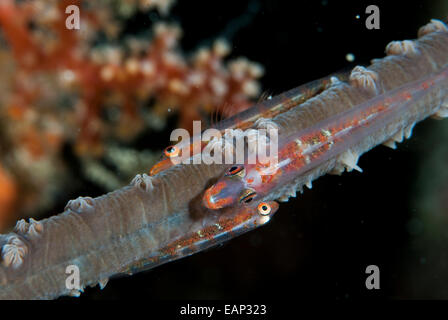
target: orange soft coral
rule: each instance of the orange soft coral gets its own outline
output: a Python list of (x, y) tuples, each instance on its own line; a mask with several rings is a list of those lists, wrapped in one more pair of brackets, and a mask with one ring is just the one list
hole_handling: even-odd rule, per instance
[[(259, 91), (258, 79), (263, 73), (262, 67), (243, 58), (226, 61), (231, 46), (218, 39), (211, 48), (203, 48), (188, 56), (179, 49), (179, 41), (183, 31), (179, 26), (162, 22), (173, 0), (115, 0), (111, 2), (104, 0), (40, 0), (26, 1), (0, 0), (0, 33), (3, 45), (0, 49), (0, 158), (17, 179), (15, 187), (23, 198), (15, 214), (30, 213), (47, 199), (54, 197), (54, 192), (63, 184), (65, 159), (62, 146), (67, 146), (78, 160), (101, 156), (109, 141), (132, 142), (141, 132), (162, 127), (171, 114), (177, 113), (180, 127), (190, 129), (194, 120), (208, 120), (211, 113), (222, 110), (225, 116), (246, 109)], [(121, 34), (121, 30), (136, 11), (146, 12), (151, 9), (158, 10), (162, 18), (151, 25), (151, 31), (143, 34)], [(81, 13), (81, 30), (68, 30), (65, 24), (67, 5), (78, 5)]]
[[(0, 3), (0, 23), (5, 36), (11, 47), (21, 74), (30, 77), (43, 73), (56, 76), (61, 82), (60, 86), (64, 89), (60, 94), (76, 94), (79, 98), (75, 107), (82, 107), (81, 111), (75, 113), (77, 117), (75, 124), (80, 131), (76, 138), (78, 146), (77, 150), (88, 151), (93, 146), (99, 144), (107, 133), (107, 123), (101, 117), (101, 111), (105, 106), (105, 102), (112, 94), (117, 97), (121, 108), (121, 113), (125, 123), (140, 122), (138, 108), (150, 98), (155, 98), (158, 116), (167, 116), (167, 110), (178, 111), (180, 115), (180, 127), (190, 128), (193, 120), (200, 120), (204, 111), (209, 112), (225, 105), (229, 109), (228, 113), (235, 113), (248, 107), (252, 98), (259, 94), (259, 89), (256, 81), (262, 74), (261, 67), (244, 59), (231, 62), (227, 65), (223, 60), (229, 51), (228, 45), (221, 41), (216, 42), (213, 49), (201, 49), (192, 60), (182, 56), (178, 47), (178, 41), (181, 34), (180, 28), (160, 23), (155, 25), (152, 41), (141, 41), (140, 48), (129, 53), (118, 47), (111, 47), (104, 50), (89, 49), (89, 35), (98, 30), (107, 29), (110, 22), (104, 21), (99, 13), (88, 11), (84, 13), (85, 20), (80, 30), (68, 30), (65, 26), (65, 7), (69, 4), (81, 5), (84, 1), (50, 1), (45, 4), (39, 1), (18, 4), (8, 0)], [(35, 83), (31, 86), (16, 85), (13, 99), (32, 96), (31, 87), (35, 90), (39, 85)], [(32, 105), (36, 100), (44, 98), (40, 96), (35, 96), (26, 103)], [(38, 26), (34, 28), (27, 27), (32, 22)], [(42, 16), (47, 18), (35, 19)]]
[(9, 213), (13, 208), (17, 199), (17, 188), (16, 184), (13, 179), (0, 164), (0, 229), (3, 229), (6, 224), (11, 220)]

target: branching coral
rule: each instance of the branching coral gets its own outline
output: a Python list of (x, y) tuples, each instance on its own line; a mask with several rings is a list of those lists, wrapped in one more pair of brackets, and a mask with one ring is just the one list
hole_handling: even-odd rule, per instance
[[(232, 61), (224, 61), (231, 48), (225, 41), (217, 40), (211, 48), (202, 48), (188, 57), (181, 52), (178, 43), (182, 33), (180, 26), (149, 20), (152, 32), (140, 31), (136, 35), (124, 32), (126, 24), (138, 12), (145, 14), (157, 9), (161, 16), (166, 15), (173, 4), (172, 0), (117, 0), (85, 1), (51, 0), (21, 1), (5, 0), (0, 3), (0, 25), (4, 43), (0, 51), (1, 81), (0, 119), (2, 128), (0, 132), (0, 166), (5, 173), (0, 188), (8, 188), (6, 181), (10, 181), (23, 196), (20, 205), (11, 199), (7, 204), (20, 214), (34, 210), (37, 203), (48, 203), (67, 175), (66, 164), (63, 158), (63, 145), (68, 146), (79, 159), (102, 156), (110, 141), (125, 141), (129, 143), (145, 130), (157, 127), (169, 114), (179, 114), (179, 127), (190, 128), (192, 121), (201, 119), (225, 105), (228, 113), (238, 112), (250, 106), (250, 99), (258, 95), (259, 87), (257, 80), (263, 73), (262, 67), (243, 58)], [(74, 4), (80, 8), (81, 16), (80, 30), (69, 30), (66, 26), (66, 7)]]

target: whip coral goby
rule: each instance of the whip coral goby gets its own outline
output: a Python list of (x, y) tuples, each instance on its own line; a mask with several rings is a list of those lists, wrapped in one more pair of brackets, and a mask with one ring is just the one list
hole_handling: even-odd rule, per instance
[(447, 95), (448, 77), (448, 29), (443, 22), (434, 20), (419, 31), (420, 39), (415, 41), (393, 41), (386, 46), (387, 57), (380, 60), (376, 59), (368, 68), (354, 67), (348, 83), (340, 82), (302, 104), (300, 108), (292, 109), (275, 117), (270, 121), (279, 129), (282, 140), (279, 145), (278, 164), (271, 166), (261, 164), (238, 166), (238, 172), (232, 168), (213, 186), (206, 191), (203, 203), (207, 208), (216, 209), (250, 201), (257, 196), (286, 200), (291, 196), (295, 196), (297, 190), (302, 191), (304, 184), (310, 188), (314, 179), (326, 173), (340, 174), (344, 171), (361, 170), (357, 164), (359, 155), (382, 143), (395, 149), (395, 142), (402, 142), (404, 137), (409, 138), (415, 124), (429, 116), (439, 119), (448, 117), (448, 99)]
[[(285, 185), (296, 177), (307, 173), (333, 158), (333, 166), (325, 165), (331, 172), (339, 174), (345, 170), (350, 171), (354, 170), (362, 171), (357, 164), (357, 158), (363, 153), (369, 150), (380, 142), (394, 149), (396, 142), (402, 142), (404, 137), (410, 138), (414, 124), (432, 114), (435, 118), (447, 117), (448, 106), (445, 97), (442, 93), (448, 85), (448, 67), (444, 67), (440, 72), (432, 74), (420, 80), (412, 82), (378, 96), (339, 114), (319, 122), (312, 126), (282, 139), (279, 144), (278, 158), (275, 164), (265, 164), (261, 163), (240, 165), (230, 168), (220, 180), (206, 191), (204, 197), (204, 205), (211, 209), (216, 209), (237, 204), (250, 202), (256, 197), (263, 197), (267, 195), (280, 185)], [(305, 184), (311, 188), (311, 180)]]
[[(145, 174), (136, 176), (131, 185), (97, 198), (83, 197), (70, 201), (62, 214), (39, 221), (19, 221), (14, 231), (0, 236), (1, 255), (0, 276), (0, 298), (52, 298), (67, 294), (78, 295), (85, 286), (98, 284), (104, 285), (108, 278), (116, 274), (131, 272), (157, 265), (156, 257), (172, 257), (173, 249), (191, 244), (190, 240), (199, 244), (179, 253), (179, 258), (203, 248), (200, 241), (203, 228), (215, 223), (221, 224), (227, 216), (237, 226), (243, 226), (248, 217), (246, 209), (252, 215), (269, 213), (269, 205), (276, 211), (276, 204), (267, 200), (288, 197), (299, 185), (307, 183), (331, 169), (337, 169), (339, 157), (325, 162), (316, 169), (298, 176), (292, 181), (273, 190), (262, 199), (255, 199), (249, 207), (233, 206), (218, 210), (210, 210), (203, 205), (204, 192), (228, 169), (230, 165), (209, 164), (176, 165), (151, 177)], [(408, 51), (408, 42), (395, 42), (388, 47), (389, 57), (375, 61), (369, 68), (354, 68), (348, 83), (332, 86), (295, 108), (280, 114), (272, 119), (279, 127), (281, 139), (346, 111), (360, 104), (407, 84), (439, 74), (448, 63), (448, 33), (444, 24), (438, 21), (433, 21), (419, 31), (419, 39), (414, 42), (414, 50)], [(403, 115), (407, 123), (391, 116), (391, 123), (375, 129), (383, 135), (371, 134), (372, 141), (365, 139), (352, 150), (356, 161), (356, 152), (394, 138), (401, 125), (411, 125), (427, 116), (446, 117), (447, 90), (443, 89), (429, 93), (426, 108), (420, 102), (413, 104), (411, 99)], [(66, 268), (71, 265), (79, 266), (81, 276), (81, 289), (72, 291), (66, 287)], [(232, 227), (225, 235), (231, 238), (238, 229)], [(219, 240), (215, 233), (212, 238), (218, 241), (203, 244), (216, 244)], [(211, 232), (216, 232), (220, 228), (216, 225)]]
[[(218, 123), (213, 128), (220, 131), (222, 135), (226, 129), (237, 129), (244, 130), (255, 125), (259, 128), (263, 127), (266, 123), (265, 119), (269, 119), (279, 114), (296, 107), (302, 103), (326, 89), (332, 84), (332, 80), (339, 78), (344, 79), (348, 76), (343, 73), (340, 73), (328, 76), (297, 87), (277, 96), (272, 99), (261, 102), (242, 112), (228, 118)], [(181, 162), (182, 150), (188, 150), (190, 156), (195, 155), (195, 150), (202, 151), (207, 144), (199, 139), (196, 141), (194, 136), (191, 140), (186, 141), (182, 141), (173, 146), (168, 146), (157, 163), (153, 165), (150, 171), (150, 175), (154, 175), (172, 166), (177, 162)], [(201, 144), (196, 149), (194, 143)]]
[(244, 207), (234, 210), (228, 210), (213, 214), (209, 213), (207, 217), (197, 223), (183, 236), (167, 244), (163, 247), (151, 253), (149, 257), (135, 263), (123, 272), (129, 273), (138, 272), (147, 269), (187, 256), (216, 245), (222, 242), (254, 229), (267, 223), (277, 211), (279, 207), (278, 203), (274, 201), (254, 203), (250, 206)]

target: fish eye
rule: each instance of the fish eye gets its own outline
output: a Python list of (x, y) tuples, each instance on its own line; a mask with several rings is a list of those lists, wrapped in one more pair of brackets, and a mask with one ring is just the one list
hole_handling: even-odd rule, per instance
[(225, 174), (225, 176), (233, 176), (237, 175), (241, 177), (244, 177), (245, 173), (245, 169), (243, 165), (239, 165), (237, 166), (233, 166), (229, 169), (227, 171)]
[(250, 189), (247, 189), (241, 196), (239, 201), (241, 202), (239, 203), (243, 203), (247, 204), (251, 202), (256, 196), (256, 192)]
[(258, 206), (258, 211), (261, 215), (266, 216), (270, 214), (272, 209), (270, 205), (269, 204), (265, 202), (261, 202)]
[(178, 155), (179, 153), (179, 148), (176, 146), (169, 146), (164, 150), (164, 154), (168, 157), (174, 157)]

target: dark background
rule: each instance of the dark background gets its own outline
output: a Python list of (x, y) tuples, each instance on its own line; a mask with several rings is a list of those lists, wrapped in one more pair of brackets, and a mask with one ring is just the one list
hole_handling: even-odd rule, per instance
[[(427, 143), (432, 128), (443, 126), (443, 122), (428, 120), (416, 127), (413, 138), (395, 150), (379, 147), (362, 156), (359, 164), (365, 173), (346, 173), (341, 176), (326, 176), (315, 181), (312, 189), (283, 205), (268, 225), (232, 240), (220, 247), (135, 275), (111, 280), (104, 290), (87, 288), (81, 299), (217, 299), (249, 298), (255, 301), (319, 299), (343, 300), (381, 298), (448, 298), (448, 292), (441, 283), (434, 291), (431, 285), (436, 268), (422, 250), (416, 251), (412, 243), (419, 242), (418, 233), (413, 232), (412, 225), (416, 209), (412, 206), (422, 158), (433, 151), (435, 144)], [(411, 2), (405, 1), (292, 1), (264, 0), (240, 1), (205, 0), (187, 1), (179, 1), (172, 11), (172, 19), (180, 24), (184, 31), (182, 46), (186, 52), (192, 52), (200, 46), (209, 44), (218, 37), (226, 37), (233, 45), (232, 57), (244, 56), (263, 65), (266, 72), (262, 80), (263, 89), (272, 94), (276, 94), (339, 70), (359, 64), (368, 64), (371, 58), (384, 57), (384, 49), (389, 41), (415, 38), (419, 27), (427, 23), (429, 19), (448, 17), (448, 8), (442, 11), (442, 1)], [(371, 264), (379, 265), (381, 272), (381, 289), (373, 292), (365, 289), (365, 268)], [(380, 7), (380, 30), (367, 30), (365, 26), (365, 9), (370, 3)], [(146, 26), (145, 16), (139, 16), (130, 28)], [(352, 64), (345, 59), (347, 53), (353, 53), (356, 59)], [(156, 140), (168, 142), (169, 134)], [(418, 269), (424, 261), (426, 272)]]

